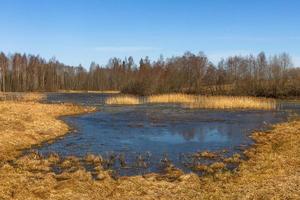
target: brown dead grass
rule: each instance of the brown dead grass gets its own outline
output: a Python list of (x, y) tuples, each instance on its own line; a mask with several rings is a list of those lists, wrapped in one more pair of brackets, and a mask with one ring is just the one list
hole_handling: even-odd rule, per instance
[(57, 92), (62, 93), (90, 93), (105, 94), (118, 94), (121, 92), (117, 90), (103, 90), (93, 91), (87, 90), (89, 91), (83, 90), (60, 90)]
[[(65, 134), (68, 129), (67, 125), (56, 119), (60, 115), (80, 113), (85, 110), (80, 107), (75, 107), (68, 105), (48, 105), (37, 103), (7, 102), (0, 102), (1, 126), (0, 134), (1, 153), (6, 159), (8, 154), (13, 160), (9, 162), (5, 159), (0, 161), (0, 199), (79, 199), (181, 199), (300, 199), (300, 193), (300, 121), (289, 122), (275, 125), (273, 130), (253, 134), (253, 139), (257, 142), (254, 147), (246, 151), (248, 161), (242, 161), (236, 172), (223, 171), (224, 163), (217, 163), (208, 167), (219, 171), (209, 176), (199, 177), (194, 174), (184, 174), (179, 170), (172, 168), (168, 169), (164, 175), (150, 174), (144, 176), (124, 177), (115, 180), (111, 178), (108, 171), (103, 171), (99, 165), (97, 178), (93, 179), (91, 173), (84, 170), (78, 163), (76, 158), (71, 157), (63, 161), (66, 170), (61, 174), (55, 175), (50, 168), (51, 164), (60, 161), (56, 154), (47, 159), (41, 157), (35, 153), (16, 158), (10, 153), (39, 142)], [(87, 156), (87, 160), (94, 161), (97, 157)], [(17, 127), (16, 123), (23, 124), (22, 128)]]
[(272, 110), (276, 109), (276, 101), (273, 99), (262, 98), (252, 97), (239, 97), (231, 96), (233, 97), (227, 96), (199, 96), (197, 100), (194, 102), (185, 104), (187, 107), (192, 108), (216, 109), (246, 109), (267, 110)]
[(134, 105), (141, 104), (141, 102), (140, 98), (135, 96), (129, 95), (118, 95), (120, 96), (111, 97), (107, 98), (105, 102), (106, 104), (113, 105)]
[(32, 99), (40, 99), (34, 96), (29, 96), (31, 101), (22, 102), (10, 101), (0, 101), (0, 159), (2, 159), (16, 155), (18, 149), (23, 149), (47, 140), (53, 139), (66, 133), (69, 128), (66, 124), (56, 118), (63, 115), (69, 115), (87, 112), (93, 110), (90, 108), (84, 108), (70, 104), (50, 105), (33, 102)]
[(0, 101), (32, 101), (36, 102), (37, 101), (43, 100), (45, 97), (46, 96), (42, 93), (32, 92), (28, 93), (20, 92), (0, 92)]
[(179, 104), (191, 103), (195, 102), (197, 100), (197, 96), (196, 95), (192, 95), (177, 93), (171, 93), (173, 94), (168, 94), (152, 95), (147, 98), (147, 102), (150, 103), (181, 103)]
[(272, 110), (276, 108), (276, 102), (274, 99), (260, 98), (253, 97), (233, 96), (207, 96), (197, 95), (179, 94), (171, 94), (153, 95), (148, 97), (147, 100), (148, 103), (178, 103), (190, 108), (214, 109), (251, 109), (268, 110)]
[(251, 97), (235, 96), (211, 96), (193, 95), (177, 93), (167, 94), (153, 95), (143, 98), (143, 99), (136, 96), (126, 95), (122, 95), (108, 98), (106, 101), (106, 104), (124, 105), (133, 105), (145, 103), (155, 104), (157, 103), (180, 104), (186, 107), (194, 109), (200, 108), (201, 109), (244, 109), (267, 110), (272, 110), (276, 109), (276, 102), (274, 99), (262, 98)]

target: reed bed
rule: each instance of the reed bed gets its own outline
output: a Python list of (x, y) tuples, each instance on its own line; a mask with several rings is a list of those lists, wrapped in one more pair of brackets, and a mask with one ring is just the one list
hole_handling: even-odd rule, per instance
[(39, 93), (34, 93), (28, 92), (30, 93), (20, 92), (0, 92), (0, 101), (39, 101), (45, 98), (45, 94)]
[(99, 91), (95, 90), (97, 91), (87, 90), (60, 90), (57, 92), (62, 93), (86, 93), (101, 94), (118, 94), (121, 92), (117, 90), (97, 90)]
[(121, 96), (110, 97), (106, 99), (105, 103), (111, 105), (135, 105), (140, 104), (142, 103), (139, 97), (128, 95), (119, 95)]
[(271, 110), (276, 108), (276, 102), (274, 99), (262, 98), (253, 97), (233, 96), (208, 96), (198, 95), (178, 94), (169, 94), (155, 95), (149, 96), (146, 100), (147, 103), (177, 103), (182, 104), (187, 107), (190, 108), (216, 109), (254, 109)]
[(45, 97), (46, 99), (46, 95), (41, 93), (25, 93), (24, 95), (23, 93), (22, 101), (39, 101), (44, 99)]
[(176, 93), (171, 94), (151, 95), (142, 99), (136, 96), (124, 95), (119, 96), (111, 97), (106, 100), (106, 104), (117, 105), (133, 105), (147, 103), (152, 104), (161, 103), (176, 104), (180, 104), (186, 107), (193, 109), (243, 109), (266, 110), (272, 110), (276, 109), (276, 102), (274, 99), (264, 98), (251, 97), (233, 96), (212, 96), (192, 95)]
[(177, 93), (172, 93), (170, 94), (164, 94), (156, 95), (152, 95), (148, 97), (147, 98), (146, 102), (149, 103), (181, 103), (179, 104), (186, 103), (193, 103), (196, 101), (197, 97), (196, 95), (192, 95)]
[(185, 104), (186, 107), (193, 108), (214, 109), (246, 109), (265, 110), (272, 110), (276, 109), (276, 101), (273, 99), (264, 98), (248, 97), (223, 96), (198, 96), (195, 102)]

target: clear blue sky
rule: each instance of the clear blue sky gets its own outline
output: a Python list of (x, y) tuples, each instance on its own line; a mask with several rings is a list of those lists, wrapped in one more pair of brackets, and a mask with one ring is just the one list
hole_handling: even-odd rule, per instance
[(250, 53), (256, 54), (261, 51), (271, 54), (286, 52), (292, 56), (295, 64), (300, 66), (300, 0), (294, 0), (189, 0), (46, 0), (0, 0), (0, 50), (6, 53), (23, 52), (39, 55), (48, 59), (54, 56), (59, 60), (67, 64), (74, 65), (82, 64), (88, 68), (92, 60), (104, 65), (109, 58), (114, 56), (122, 58), (132, 55), (136, 60), (147, 55), (153, 59), (157, 59), (161, 53), (165, 57), (181, 54), (188, 50), (195, 53), (202, 51), (214, 62), (223, 57), (234, 54), (244, 55)]

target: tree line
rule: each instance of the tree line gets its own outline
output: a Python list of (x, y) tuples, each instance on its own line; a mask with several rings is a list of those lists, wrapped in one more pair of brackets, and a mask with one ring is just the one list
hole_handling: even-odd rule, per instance
[(291, 59), (289, 55), (285, 53), (268, 57), (262, 52), (256, 56), (252, 55), (246, 56), (232, 56), (222, 60), (216, 65), (209, 61), (206, 55), (202, 53), (195, 54), (187, 52), (182, 55), (165, 59), (161, 56), (158, 60), (152, 61), (147, 57), (143, 58), (136, 64), (132, 57), (123, 59), (113, 58), (104, 66), (92, 62), (88, 71), (82, 66), (68, 66), (58, 61), (54, 58), (46, 60), (38, 56), (15, 53), (10, 56), (0, 52), (0, 91), (7, 92), (26, 92), (39, 91), (54, 92), (60, 90), (119, 90), (125, 93), (141, 95), (148, 95), (158, 93), (166, 93), (177, 92), (212, 95), (242, 95), (274, 97), (300, 96), (300, 68), (293, 67)]

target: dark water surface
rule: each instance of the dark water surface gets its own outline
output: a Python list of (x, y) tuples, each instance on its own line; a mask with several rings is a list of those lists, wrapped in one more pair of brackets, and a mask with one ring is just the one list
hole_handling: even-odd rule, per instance
[[(235, 111), (188, 109), (175, 105), (148, 105), (126, 106), (110, 106), (104, 105), (104, 99), (112, 95), (106, 94), (63, 94), (49, 93), (46, 101), (51, 103), (62, 102), (70, 102), (85, 105), (97, 106), (99, 111), (94, 113), (77, 116), (64, 117), (63, 120), (75, 128), (76, 130), (51, 144), (46, 144), (37, 149), (45, 156), (51, 152), (57, 152), (61, 157), (72, 155), (80, 157), (84, 157), (87, 153), (100, 154), (104, 157), (121, 154), (125, 156), (126, 161), (131, 168), (125, 169), (119, 169), (119, 173), (129, 175), (142, 173), (159, 171), (162, 158), (167, 157), (176, 166), (186, 171), (190, 171), (183, 163), (184, 156), (200, 151), (209, 150), (207, 151), (221, 152), (226, 149), (226, 156), (230, 156), (234, 153), (241, 153), (243, 147), (251, 145), (254, 142), (249, 138), (249, 134), (254, 130), (268, 128), (269, 125), (286, 120), (289, 112), (287, 110), (296, 109), (300, 110), (300, 106), (295, 108), (291, 105), (286, 104), (279, 111)], [(147, 168), (140, 169), (135, 167), (141, 158), (147, 161)]]

